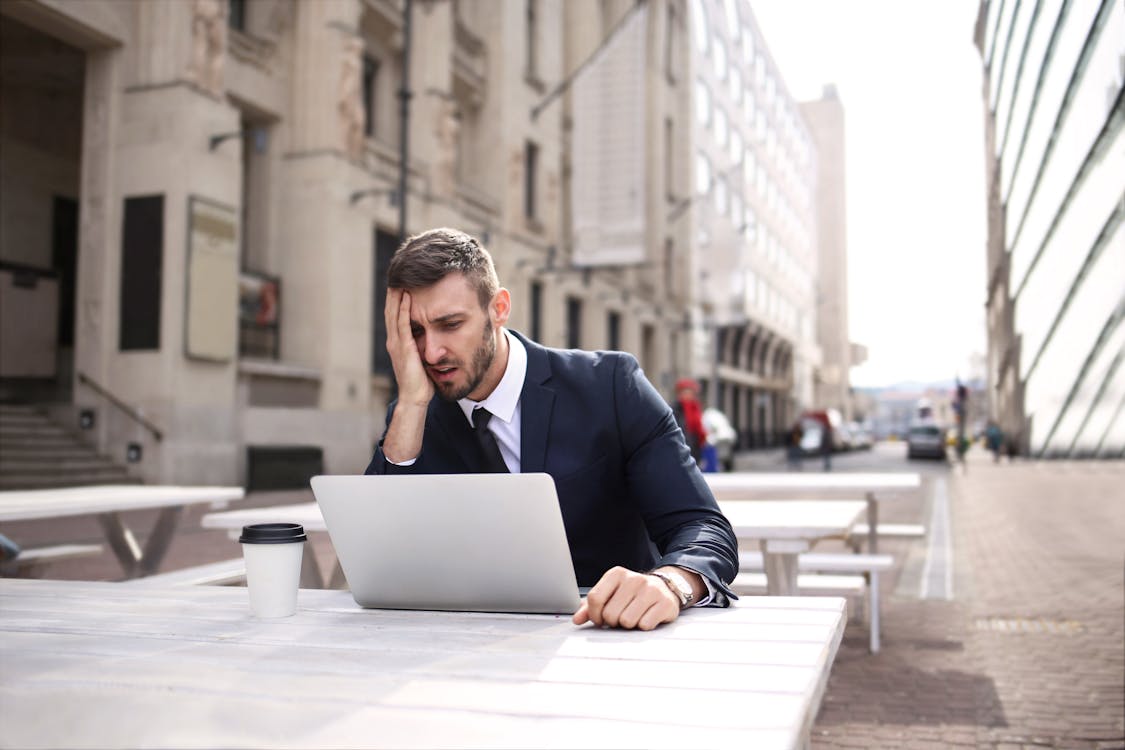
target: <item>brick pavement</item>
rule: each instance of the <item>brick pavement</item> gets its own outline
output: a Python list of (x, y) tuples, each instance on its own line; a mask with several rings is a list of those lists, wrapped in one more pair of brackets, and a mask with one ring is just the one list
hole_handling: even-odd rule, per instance
[[(967, 474), (948, 473), (955, 561), (953, 600), (919, 600), (917, 571), (925, 551), (924, 541), (886, 545), (904, 563), (884, 582), (883, 649), (877, 656), (867, 653), (867, 629), (860, 622), (849, 624), (834, 666), (812, 740), (813, 749), (846, 748), (1125, 748), (1125, 489), (1125, 463), (1018, 462), (994, 465), (972, 451)], [(162, 569), (167, 570), (235, 557), (240, 551), (224, 532), (199, 529), (200, 507), (186, 510)], [(5, 532), (21, 543), (102, 540), (93, 517), (6, 525)], [(114, 581), (122, 572), (108, 552), (98, 558), (59, 562), (49, 572), (50, 577)], [(926, 514), (926, 504), (885, 504), (884, 521), (918, 521)], [(309, 492), (253, 494), (240, 507), (310, 501)], [(155, 514), (136, 511), (126, 516), (143, 539)], [(315, 535), (318, 557), (324, 563), (330, 554), (325, 535)]]
[(968, 471), (949, 474), (955, 564), (953, 600), (919, 600), (916, 589), (901, 585), (883, 603), (883, 651), (877, 655), (867, 654), (864, 627), (850, 623), (832, 672), (822, 709), (814, 726), (812, 748), (1044, 748), (1125, 748), (1125, 462), (1101, 463), (1016, 462), (993, 465), (986, 456), (970, 453)]

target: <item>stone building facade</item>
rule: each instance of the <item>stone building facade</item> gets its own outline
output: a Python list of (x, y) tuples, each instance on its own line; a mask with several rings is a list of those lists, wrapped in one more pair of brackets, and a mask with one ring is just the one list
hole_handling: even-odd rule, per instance
[[(692, 220), (668, 221), (668, 198), (691, 184), (690, 76), (678, 69), (689, 60), (689, 10), (684, 0), (648, 0), (639, 14), (631, 0), (440, 1), (356, 0), (12, 0), (0, 4), (0, 189), (0, 290), (4, 332), (0, 397), (48, 402), (60, 419), (89, 428), (89, 438), (148, 482), (265, 486), (271, 474), (311, 460), (331, 474), (362, 471), (380, 434), (392, 386), (382, 321), (386, 263), (399, 242), (403, 198), (406, 234), (445, 224), (477, 234), (493, 252), (502, 282), (514, 292), (512, 326), (548, 345), (622, 349), (635, 352), (653, 383), (669, 397), (675, 379), (692, 371), (688, 325), (698, 292), (691, 253)], [(628, 21), (644, 51), (641, 131), (627, 133), (653, 167), (644, 176), (634, 257), (623, 263), (576, 263), (574, 175), (589, 179), (589, 165), (575, 164), (573, 142), (585, 125), (568, 77)], [(410, 41), (406, 171), (401, 174), (403, 48)]]
[(838, 410), (845, 421), (851, 421), (855, 413), (849, 377), (851, 367), (862, 362), (854, 361), (848, 321), (848, 279), (846, 217), (845, 111), (834, 86), (828, 85), (820, 99), (801, 103), (800, 110), (811, 132), (818, 156), (815, 208), (817, 242), (818, 292), (813, 306), (822, 358), (816, 375), (815, 402), (819, 408)]

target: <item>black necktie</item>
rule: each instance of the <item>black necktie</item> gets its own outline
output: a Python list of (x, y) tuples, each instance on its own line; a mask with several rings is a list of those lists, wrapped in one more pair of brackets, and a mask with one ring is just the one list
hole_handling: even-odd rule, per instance
[(486, 409), (478, 407), (472, 412), (474, 435), (482, 455), (482, 460), (480, 466), (480, 473), (508, 473), (509, 470), (502, 456), (494, 435), (488, 428), (488, 423), (493, 415)]

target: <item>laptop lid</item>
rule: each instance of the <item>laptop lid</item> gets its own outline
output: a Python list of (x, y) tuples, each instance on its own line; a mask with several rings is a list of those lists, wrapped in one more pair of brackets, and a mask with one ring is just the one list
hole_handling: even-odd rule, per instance
[(314, 476), (310, 483), (353, 597), (360, 606), (375, 608), (531, 613), (574, 613), (581, 601), (553, 480), (545, 473), (518, 474), (386, 475)]

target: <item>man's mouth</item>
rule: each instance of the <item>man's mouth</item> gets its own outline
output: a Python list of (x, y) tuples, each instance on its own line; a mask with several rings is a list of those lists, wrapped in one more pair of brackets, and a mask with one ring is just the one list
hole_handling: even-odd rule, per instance
[(434, 366), (430, 368), (431, 375), (436, 382), (444, 382), (450, 380), (458, 370), (458, 368), (453, 366)]

